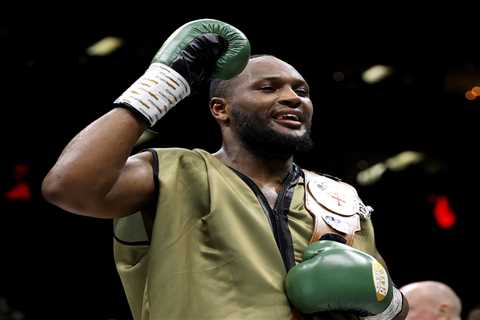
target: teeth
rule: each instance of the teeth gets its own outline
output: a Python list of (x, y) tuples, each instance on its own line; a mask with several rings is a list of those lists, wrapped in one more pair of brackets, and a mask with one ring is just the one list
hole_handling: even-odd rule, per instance
[(298, 116), (297, 116), (293, 114), (283, 114), (278, 117), (278, 119), (283, 120), (283, 119), (288, 120), (292, 120), (297, 121), (299, 120)]

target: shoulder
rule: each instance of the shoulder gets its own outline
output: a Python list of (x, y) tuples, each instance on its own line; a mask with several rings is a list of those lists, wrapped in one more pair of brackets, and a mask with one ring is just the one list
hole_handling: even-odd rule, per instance
[(213, 157), (208, 152), (200, 149), (193, 149), (193, 150), (182, 148), (153, 148), (146, 151), (151, 154), (154, 173), (161, 178), (166, 179), (178, 179), (182, 177), (192, 179), (196, 177), (205, 180), (207, 174), (208, 168), (209, 157)]
[(301, 169), (305, 175), (307, 175), (313, 178), (318, 177), (318, 176), (326, 178), (339, 182), (343, 182), (341, 178), (325, 173), (321, 172), (316, 172), (302, 168)]
[(184, 148), (173, 147), (171, 148), (152, 148), (144, 150), (144, 151), (153, 152), (159, 155), (172, 156), (190, 156), (188, 155), (194, 156), (198, 153), (193, 150)]
[(304, 169), (302, 169), (306, 182), (316, 183), (323, 188), (320, 189), (325, 189), (329, 186), (335, 186), (336, 188), (340, 187), (349, 189), (356, 194), (358, 194), (355, 188), (351, 185), (345, 182), (340, 178), (326, 173), (316, 172)]
[(304, 169), (300, 169), (302, 170), (305, 177), (305, 180), (309, 180), (324, 181), (332, 184), (337, 186), (341, 186), (344, 188), (350, 189), (353, 192), (358, 195), (356, 188), (352, 185), (346, 182), (340, 178), (327, 173), (320, 172), (316, 172)]
[(164, 158), (190, 158), (201, 159), (205, 157), (205, 155), (210, 155), (208, 152), (201, 149), (192, 149), (180, 148), (174, 147), (176, 148), (151, 148), (144, 151), (151, 151), (149, 152), (154, 153), (159, 157)]
[[(159, 164), (163, 166), (168, 164), (181, 163), (190, 164), (194, 165), (195, 163), (204, 162), (202, 155), (196, 150), (192, 150), (183, 148), (150, 148), (142, 151), (143, 156), (139, 156), (150, 160), (153, 165)], [(150, 154), (145, 156), (145, 153)]]
[(181, 148), (152, 148), (148, 149), (145, 149), (129, 157), (125, 168), (132, 172), (136, 172), (137, 176), (142, 179), (152, 174), (152, 170), (154, 176), (158, 176), (159, 172), (163, 172), (163, 174), (172, 174), (179, 171), (174, 168), (182, 168), (181, 172), (187, 172), (192, 169), (197, 170), (202, 167), (203, 159), (198, 153), (192, 150)]
[(151, 169), (154, 163), (154, 157), (152, 153), (148, 151), (143, 151), (130, 156), (128, 159), (125, 166), (124, 172), (134, 172), (140, 179), (144, 179), (144, 175), (151, 175)]

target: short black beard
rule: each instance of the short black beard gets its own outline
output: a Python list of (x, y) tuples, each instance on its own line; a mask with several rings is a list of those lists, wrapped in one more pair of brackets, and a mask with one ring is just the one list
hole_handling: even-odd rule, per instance
[(247, 113), (236, 110), (232, 110), (232, 122), (238, 135), (245, 147), (255, 154), (264, 158), (271, 159), (287, 159), (297, 153), (306, 152), (313, 149), (314, 143), (310, 135), (311, 129), (309, 125), (304, 135), (300, 136), (283, 135), (273, 129), (262, 119), (254, 113)]

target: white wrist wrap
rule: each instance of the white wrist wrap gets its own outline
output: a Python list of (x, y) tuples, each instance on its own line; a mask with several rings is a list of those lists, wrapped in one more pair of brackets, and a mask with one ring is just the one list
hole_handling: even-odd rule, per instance
[(360, 319), (367, 320), (389, 320), (393, 319), (401, 312), (402, 308), (403, 300), (402, 295), (399, 290), (394, 287), (393, 288), (393, 297), (391, 302), (389, 305), (382, 313), (372, 316), (364, 317)]
[(151, 127), (173, 107), (181, 100), (190, 94), (190, 88), (186, 80), (177, 72), (168, 66), (160, 63), (153, 63), (142, 76), (131, 85), (120, 97), (116, 99), (114, 103), (123, 103), (132, 107), (141, 113), (148, 121)]

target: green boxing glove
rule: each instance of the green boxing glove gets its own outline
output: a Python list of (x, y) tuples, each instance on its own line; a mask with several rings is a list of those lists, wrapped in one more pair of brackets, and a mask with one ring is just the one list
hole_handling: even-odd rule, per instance
[(364, 317), (369, 320), (389, 320), (394, 318), (402, 311), (402, 296), (399, 290), (394, 287), (386, 270), (375, 258), (363, 252), (338, 242), (327, 240), (323, 240), (311, 244), (304, 253), (304, 261), (291, 269), (288, 273), (286, 279), (286, 289), (287, 295), (292, 304), (301, 312), (307, 314), (330, 311), (347, 311)]
[(175, 31), (165, 42), (153, 59), (151, 64), (147, 71), (114, 102), (131, 108), (139, 114), (152, 126), (172, 108), (183, 99), (212, 77), (222, 79), (229, 79), (240, 73), (248, 62), (250, 54), (250, 46), (248, 40), (243, 33), (234, 27), (221, 21), (210, 19), (201, 19), (187, 23)]

